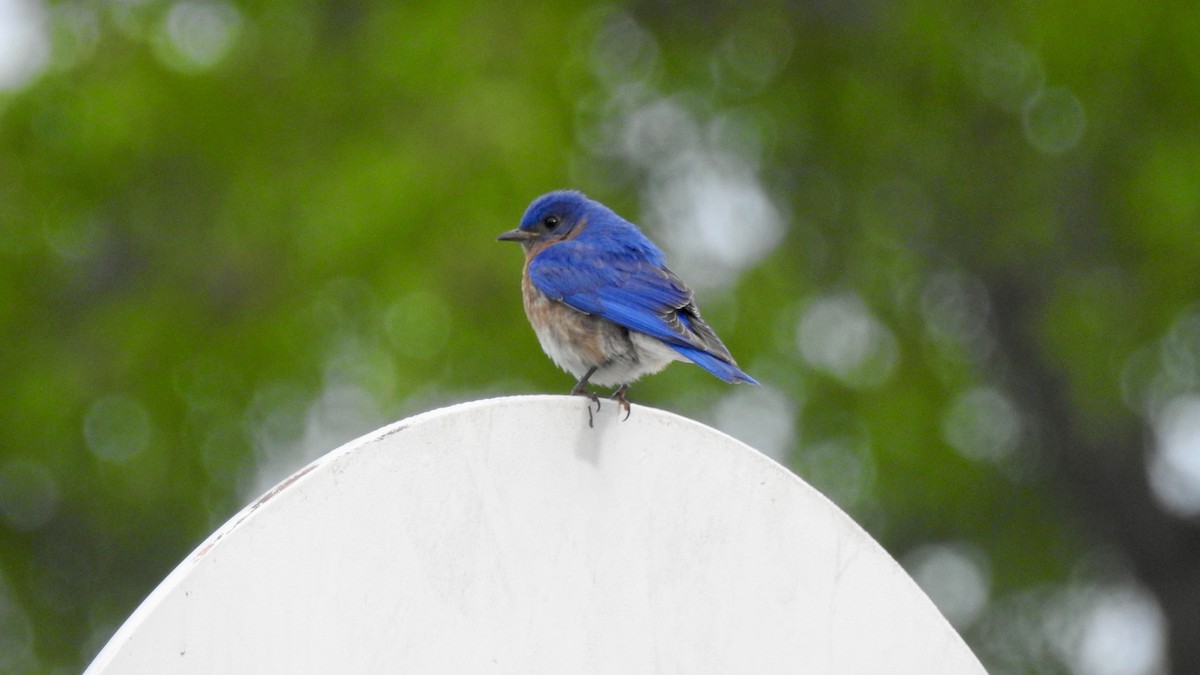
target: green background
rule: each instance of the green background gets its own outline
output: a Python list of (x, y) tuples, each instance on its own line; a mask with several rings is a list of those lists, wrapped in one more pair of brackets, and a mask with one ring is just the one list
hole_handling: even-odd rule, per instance
[(993, 673), (1200, 673), (1200, 398), (1200, 4), (1183, 2), (893, 2), (560, 4), (210, 1), (58, 3), (6, 0), (19, 8), (23, 39), (0, 66), (0, 672), (78, 672), (143, 598), (206, 534), (279, 479), (342, 442), (413, 412), (494, 395), (568, 391), (573, 381), (542, 354), (520, 308), (518, 249), (495, 241), (543, 191), (578, 187), (641, 225), (695, 289), (701, 309), (760, 388), (727, 386), (697, 368), (678, 364), (632, 388), (633, 401), (679, 412), (727, 430), (786, 463), (849, 511), (924, 585)]

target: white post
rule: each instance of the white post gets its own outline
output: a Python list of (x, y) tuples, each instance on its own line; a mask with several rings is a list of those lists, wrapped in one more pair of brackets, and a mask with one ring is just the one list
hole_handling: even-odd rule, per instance
[(231, 519), (180, 564), (129, 618), (94, 661), (87, 673), (639, 673), (984, 674), (984, 669), (924, 594), (888, 554), (831, 502), (774, 461), (720, 432), (673, 414), (637, 405), (624, 423), (609, 403), (588, 427), (585, 399), (536, 395), (480, 401), (420, 414), (351, 442), (302, 469)]

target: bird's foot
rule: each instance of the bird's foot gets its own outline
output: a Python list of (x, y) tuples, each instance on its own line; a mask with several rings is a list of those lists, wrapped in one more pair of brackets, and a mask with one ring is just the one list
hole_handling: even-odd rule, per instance
[[(580, 379), (573, 388), (571, 392), (572, 395), (582, 396), (586, 397), (596, 404), (596, 412), (599, 412), (601, 406), (598, 396), (587, 388), (588, 382), (588, 378), (597, 370), (597, 366), (592, 366)], [(589, 427), (593, 427), (593, 414), (589, 403), (587, 410), (589, 414)]]
[(590, 401), (587, 408), (589, 416), (589, 427), (593, 427), (593, 412), (591, 407), (591, 403), (595, 403), (596, 407), (596, 412), (600, 412), (601, 404), (599, 398), (595, 393), (587, 389), (583, 383), (579, 383), (571, 390), (571, 395), (587, 397)]
[(625, 417), (621, 420), (623, 421), (627, 420), (631, 413), (631, 403), (626, 399), (625, 395), (627, 391), (628, 385), (622, 385), (610, 397), (618, 402), (618, 404), (626, 413)]

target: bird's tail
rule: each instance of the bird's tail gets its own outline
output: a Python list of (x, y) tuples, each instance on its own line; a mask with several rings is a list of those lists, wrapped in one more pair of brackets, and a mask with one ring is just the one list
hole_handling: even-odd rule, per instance
[(753, 378), (744, 372), (735, 364), (719, 358), (707, 352), (686, 346), (671, 344), (670, 346), (686, 358), (714, 375), (727, 382), (732, 383), (742, 382), (752, 384), (760, 384)]

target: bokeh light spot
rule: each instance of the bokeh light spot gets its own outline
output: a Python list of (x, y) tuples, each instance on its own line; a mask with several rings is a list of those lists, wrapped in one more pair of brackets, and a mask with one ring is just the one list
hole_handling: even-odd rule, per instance
[(898, 344), (890, 329), (877, 319), (873, 315), (857, 295), (834, 295), (815, 300), (802, 312), (797, 331), (797, 344), (804, 358), (812, 367), (830, 374), (849, 386), (868, 388), (880, 386), (889, 379), (898, 362)]
[(1022, 123), (1026, 139), (1034, 148), (1046, 154), (1059, 155), (1075, 147), (1083, 136), (1086, 125), (1086, 116), (1082, 103), (1070, 90), (1060, 87), (1046, 89), (1031, 98), (1024, 107), (1022, 113)]
[(1170, 403), (1181, 397), (1192, 395), (1200, 388), (1200, 310), (1189, 307), (1180, 313), (1162, 338), (1144, 344), (1126, 358), (1120, 374), (1120, 383), (1123, 400), (1127, 406), (1154, 422)]
[(718, 402), (714, 412), (715, 422), (717, 427), (780, 462), (786, 459), (796, 439), (795, 421), (796, 417), (796, 405), (784, 394), (768, 385), (757, 387), (739, 387)]
[(595, 37), (592, 46), (592, 63), (595, 74), (603, 81), (612, 86), (624, 81), (650, 79), (658, 67), (658, 46), (652, 34), (627, 13), (602, 9), (607, 14), (600, 20), (598, 28), (591, 28)]
[(964, 543), (941, 543), (919, 547), (904, 557), (903, 564), (914, 579), (955, 628), (962, 630), (974, 624), (987, 604), (991, 590), (991, 577), (989, 559), (978, 547)]
[(975, 628), (981, 656), (985, 656), (991, 673), (1061, 672), (1077, 675), (1162, 675), (1165, 671), (1166, 624), (1161, 609), (1151, 594), (1133, 583), (1074, 582), (1055, 587), (1036, 587), (993, 600), (987, 607)]
[(774, 79), (790, 58), (793, 46), (794, 38), (789, 18), (784, 14), (776, 11), (765, 10), (744, 15), (734, 25), (716, 50), (713, 57), (713, 72), (719, 86), (738, 95), (749, 95), (759, 92)]
[(861, 503), (870, 495), (874, 483), (876, 466), (866, 437), (839, 437), (826, 439), (816, 443), (804, 445), (798, 454), (796, 462), (798, 474), (841, 507), (848, 510)]
[(661, 97), (631, 111), (626, 117), (621, 135), (623, 154), (653, 170), (654, 161), (670, 158), (685, 151), (698, 147), (700, 133), (698, 124), (680, 101)]
[(261, 387), (256, 391), (245, 412), (245, 428), (257, 452), (262, 456), (269, 456), (289, 447), (300, 439), (303, 431), (305, 411), (309, 400), (307, 392), (300, 387), (288, 382), (272, 382)]
[(0, 91), (18, 89), (25, 86), (38, 76), (48, 66), (51, 51), (45, 12), (41, 4), (33, 0), (0, 0)]
[(991, 35), (979, 40), (967, 59), (966, 67), (970, 78), (983, 95), (1001, 108), (1015, 113), (1044, 86), (1045, 74), (1040, 60), (1020, 43), (1004, 35)]
[(1185, 517), (1192, 517), (1200, 514), (1200, 396), (1181, 396), (1169, 402), (1158, 416), (1154, 424), (1156, 440), (1155, 448), (1148, 458), (1148, 474), (1153, 493), (1159, 502), (1170, 511)]
[(652, 222), (657, 224), (672, 255), (672, 265), (697, 288), (710, 288), (728, 285), (736, 274), (755, 263), (776, 247), (783, 234), (783, 219), (750, 170), (739, 161), (701, 153), (689, 153), (679, 157), (677, 161), (649, 191), (648, 199)]
[(981, 349), (988, 338), (987, 323), (990, 312), (990, 301), (985, 287), (979, 280), (959, 272), (941, 272), (931, 275), (923, 285), (920, 295), (920, 310), (930, 336), (937, 342), (953, 344), (966, 349)]
[(1161, 610), (1151, 594), (1137, 587), (1118, 587), (1093, 599), (1081, 618), (1080, 633), (1075, 651), (1075, 672), (1081, 675), (1152, 675), (1160, 672), (1164, 659), (1166, 626)]
[(1021, 438), (1021, 421), (1018, 409), (1005, 394), (991, 387), (976, 387), (963, 392), (951, 404), (943, 420), (942, 429), (945, 440), (963, 456), (971, 459), (998, 462), (1010, 456), (1016, 448)]
[(164, 64), (181, 72), (193, 74), (208, 70), (220, 63), (236, 43), (242, 28), (242, 16), (233, 5), (216, 0), (201, 1), (183, 0), (174, 4), (167, 13), (156, 43), (157, 54)]
[(1117, 584), (1077, 584), (1065, 587), (1052, 594), (1041, 609), (1040, 634), (1046, 646), (1056, 652), (1068, 672), (1080, 675), (1157, 675), (1164, 672), (1166, 625), (1161, 609), (1151, 594), (1132, 582)]
[(111, 462), (124, 462), (143, 452), (150, 443), (152, 428), (150, 414), (138, 400), (126, 395), (111, 395), (95, 401), (86, 412), (84, 420), (84, 436), (90, 450), (100, 459)]
[(1133, 411), (1143, 414), (1148, 414), (1157, 409), (1155, 402), (1161, 386), (1161, 373), (1160, 346), (1157, 341), (1137, 349), (1124, 360), (1119, 378), (1123, 403)]

